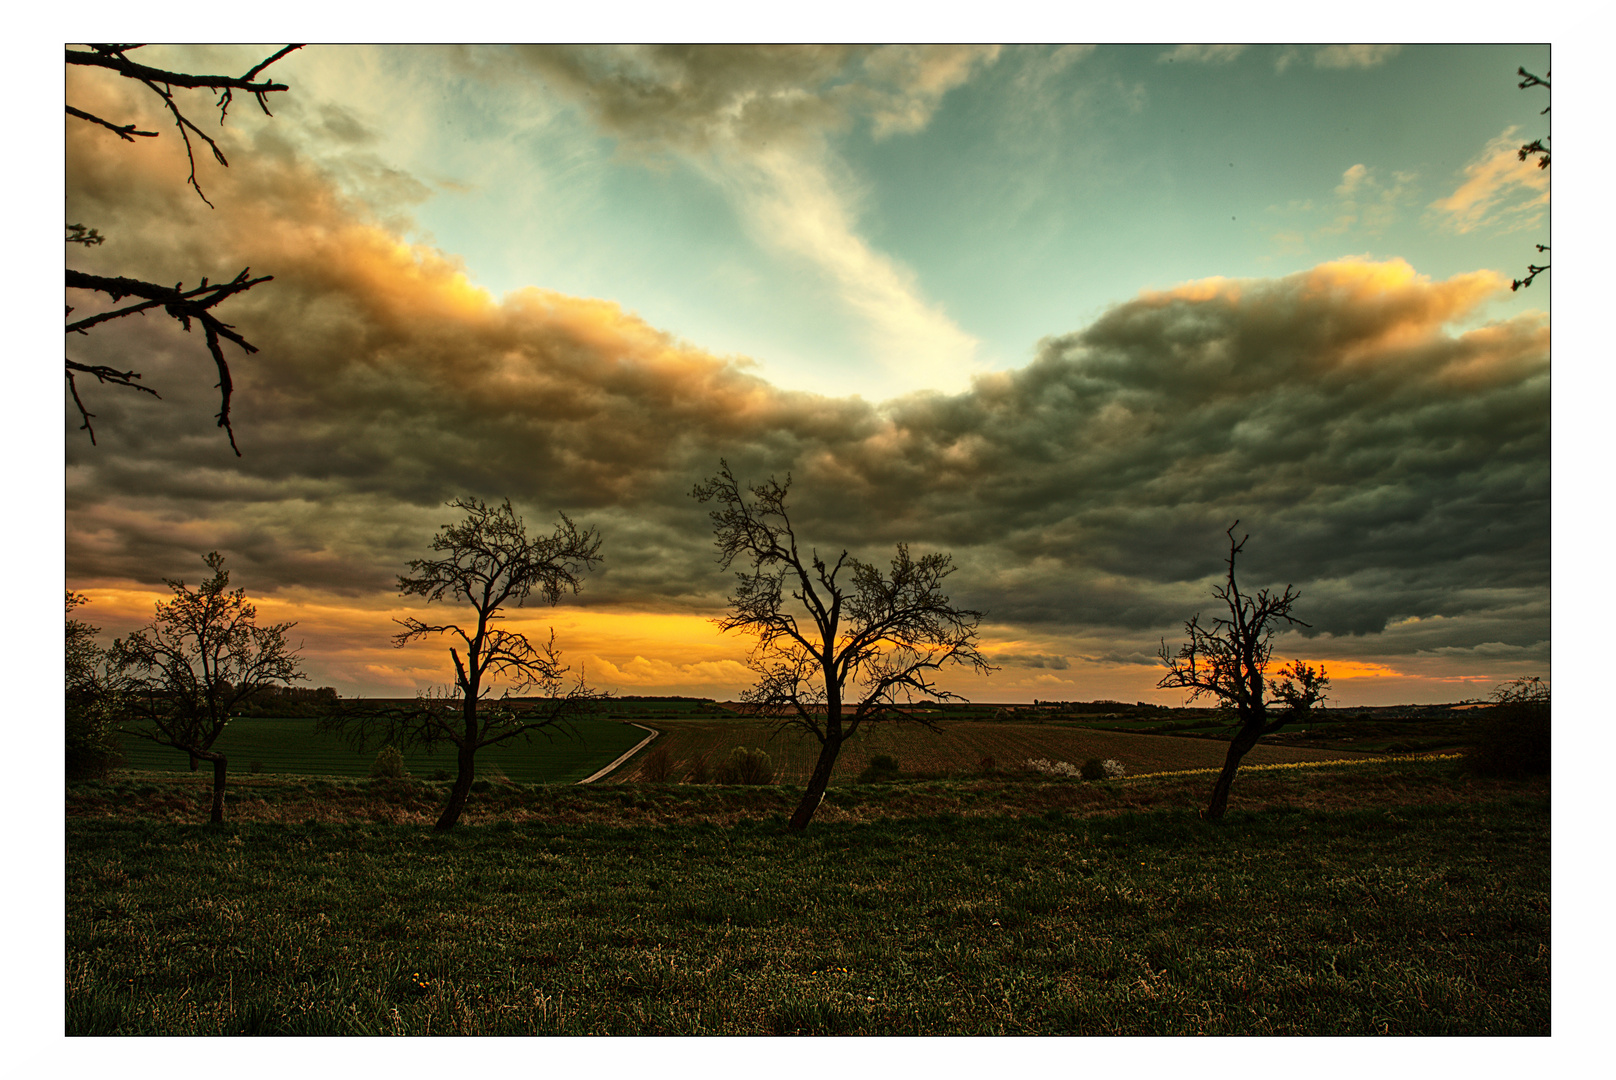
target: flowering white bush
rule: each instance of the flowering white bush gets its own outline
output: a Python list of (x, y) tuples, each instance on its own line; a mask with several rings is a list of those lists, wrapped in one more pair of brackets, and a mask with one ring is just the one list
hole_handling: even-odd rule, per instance
[(1080, 774), (1080, 770), (1069, 762), (1061, 761), (1052, 761), (1045, 759), (1028, 759), (1025, 763), (1025, 768), (1045, 775), (1072, 778), (1077, 778)]
[[(1045, 759), (1027, 759), (1023, 768), (1048, 776), (1070, 778), (1081, 778), (1081, 768), (1066, 761), (1053, 761)], [(1113, 758), (1102, 762), (1105, 778), (1110, 779), (1120, 778), (1125, 772), (1124, 766)]]

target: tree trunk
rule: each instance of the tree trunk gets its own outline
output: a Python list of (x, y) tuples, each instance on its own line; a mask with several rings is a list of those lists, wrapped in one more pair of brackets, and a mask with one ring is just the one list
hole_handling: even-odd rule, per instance
[(211, 814), (210, 819), (210, 824), (222, 824), (224, 815), (224, 800), (226, 785), (227, 760), (224, 754), (216, 754), (212, 759), (214, 776), (213, 781)]
[(842, 739), (826, 738), (804, 794), (788, 824), (789, 831), (804, 831), (821, 802), (829, 781), (834, 764), (838, 756)]
[(435, 825), (435, 831), (446, 831), (456, 824), (466, 804), (475, 775), (474, 766), (474, 745), (468, 741), (460, 744), (457, 757), (458, 769), (456, 780), (451, 790), (448, 803)]
[(1241, 728), (1230, 744), (1223, 769), (1214, 787), (1210, 801), (1202, 816), (1205, 820), (1214, 821), (1221, 819), (1225, 811), (1230, 788), (1242, 758), (1257, 742), (1261, 734), (1261, 726)]

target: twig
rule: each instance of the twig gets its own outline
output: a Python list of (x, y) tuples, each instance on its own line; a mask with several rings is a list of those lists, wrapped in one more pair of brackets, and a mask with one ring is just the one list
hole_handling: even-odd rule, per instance
[(78, 394), (74, 372), (79, 371), (95, 375), (100, 382), (125, 386), (160, 397), (154, 389), (137, 382), (142, 376), (134, 371), (120, 371), (105, 365), (91, 366), (80, 364), (69, 359), (66, 362), (66, 377), (75, 403), (84, 421), (80, 429), (88, 432), (93, 445), (97, 445), (95, 435), (90, 421), (95, 414), (89, 413)]
[(134, 136), (155, 137), (160, 133), (153, 131), (139, 131), (133, 123), (120, 126), (67, 104), (65, 108), (67, 114), (101, 125), (117, 134), (126, 141), (134, 142)]

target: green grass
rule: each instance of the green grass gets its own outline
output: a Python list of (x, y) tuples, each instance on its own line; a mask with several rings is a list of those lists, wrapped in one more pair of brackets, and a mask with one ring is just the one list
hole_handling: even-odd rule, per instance
[[(1455, 750), (1473, 743), (1486, 712), (1469, 707), (1408, 705), (1385, 707), (1327, 707), (1315, 710), (1306, 720), (1264, 740), (1266, 745), (1379, 753), (1420, 753)], [(1161, 734), (1227, 741), (1233, 730), (1215, 709), (1138, 707), (1117, 703), (1078, 703), (1056, 707), (1012, 708), (994, 721), (1080, 727), (1122, 733)], [(981, 708), (969, 713), (947, 706), (942, 714), (951, 718), (984, 718)]]
[[(232, 721), (215, 746), (228, 756), (232, 777), (249, 776), (252, 762), (259, 762), (265, 774), (350, 777), (367, 777), (376, 755), (376, 747), (359, 754), (346, 746), (340, 735), (315, 731), (316, 720), (305, 718), (243, 718)], [(587, 718), (573, 722), (571, 730), (558, 727), (549, 738), (538, 732), (526, 743), (521, 738), (477, 752), (479, 774), (496, 769), (517, 783), (574, 783), (603, 767), (645, 737), (644, 730), (615, 720)], [(123, 744), (128, 769), (159, 772), (189, 772), (188, 758), (182, 752), (126, 735)], [(453, 746), (445, 745), (431, 753), (421, 750), (404, 751), (406, 769), (423, 779), (442, 769), (453, 775), (456, 768)]]
[[(1179, 808), (1079, 818), (1056, 806), (1037, 816), (947, 814), (817, 823), (804, 835), (788, 835), (769, 791), (743, 792), (766, 817), (730, 824), (639, 824), (629, 803), (663, 798), (656, 789), (533, 789), (530, 796), (623, 803), (613, 824), (501, 819), (439, 835), (415, 825), (242, 822), (216, 827), (70, 815), (67, 825), (66, 1027), (69, 1033), (952, 1034), (1546, 1034), (1549, 1027), (1549, 809), (1543, 784), (1464, 786), (1454, 778), (1453, 801), (1335, 809), (1235, 809), (1216, 827)], [(1384, 767), (1435, 784), (1447, 763)], [(1361, 785), (1367, 766), (1319, 773)]]

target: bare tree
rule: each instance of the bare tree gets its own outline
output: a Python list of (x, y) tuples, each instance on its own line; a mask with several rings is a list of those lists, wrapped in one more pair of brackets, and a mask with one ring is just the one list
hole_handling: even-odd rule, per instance
[(214, 747), (235, 712), (265, 688), (304, 679), (296, 649), (290, 648), (285, 637), (295, 622), (258, 626), (255, 606), (248, 601), (244, 589), (229, 590), (223, 555), (213, 551), (204, 558), (213, 575), (193, 591), (182, 581), (166, 581), (175, 598), (157, 604), (152, 624), (114, 643), (112, 653), (118, 668), (133, 680), (126, 702), (137, 720), (122, 729), (128, 734), (183, 751), (190, 756), (193, 769), (199, 759), (212, 762), (214, 774), (211, 823), (222, 823), (227, 770), (227, 755)]
[[(225, 429), (233, 450), (240, 456), (229, 417), (233, 385), (220, 340), (232, 342), (249, 355), (258, 350), (211, 312), (222, 301), (272, 279), (269, 275), (253, 278), (245, 268), (230, 282), (211, 284), (205, 276), (196, 287), (170, 286), (128, 278), (97, 275), (73, 269), (66, 270), (66, 288), (104, 295), (115, 305), (127, 297), (137, 298), (136, 303), (67, 323), (66, 334), (86, 334), (93, 326), (159, 308), (189, 331), (193, 320), (202, 327), (206, 344), (218, 370), (221, 399), (217, 425)], [(130, 44), (103, 44), (66, 50), (66, 64), (105, 69), (141, 83), (159, 97), (181, 134), (190, 168), (188, 182), (207, 205), (213, 207), (198, 184), (192, 134), (206, 144), (221, 167), (229, 164), (219, 145), (185, 114), (175, 96), (175, 89), (205, 89), (219, 93), (216, 103), (222, 126), (236, 90), (253, 95), (266, 115), (270, 115), (266, 94), (288, 90), (287, 84), (255, 80), (267, 67), (302, 46), (288, 45), (240, 76), (196, 75), (151, 67), (130, 59), (127, 53), (142, 46)], [(68, 388), (93, 444), (96, 440), (90, 414), (79, 394), (76, 374), (92, 375), (99, 383), (121, 386), (158, 396), (137, 371), (87, 363), (66, 359)], [(104, 128), (126, 141), (156, 137), (159, 132), (140, 130), (135, 123), (117, 124), (68, 104), (65, 113)], [(67, 242), (89, 247), (103, 243), (105, 236), (81, 223), (67, 225)]]
[[(326, 726), (345, 728), (358, 746), (379, 740), (403, 747), (451, 744), (457, 749), (457, 776), (435, 829), (448, 830), (459, 820), (475, 777), (476, 751), (563, 724), (601, 696), (587, 687), (581, 674), (572, 681), (553, 639), (535, 644), (522, 634), (500, 628), (506, 607), (521, 607), (532, 597), (554, 606), (565, 593), (578, 593), (583, 574), (600, 562), (601, 537), (593, 528), (580, 529), (564, 514), (552, 535), (531, 538), (507, 499), (495, 507), (469, 497), (448, 504), (467, 515), (461, 523), (444, 525), (431, 544), (440, 557), (410, 561), (411, 575), (398, 577), (399, 593), (431, 601), (452, 600), (469, 605), (475, 620), (467, 624), (429, 623), (413, 616), (397, 621), (402, 628), (393, 641), (400, 648), (417, 639), (447, 635), (460, 641), (449, 649), (455, 670), (454, 692), (424, 695), (413, 709), (381, 711), (352, 710)], [(499, 699), (490, 701), (496, 682), (505, 687)]]
[(1188, 640), (1173, 654), (1163, 639), (1159, 656), (1169, 670), (1157, 686), (1189, 690), (1191, 701), (1209, 695), (1233, 716), (1236, 727), (1224, 764), (1202, 817), (1215, 821), (1223, 815), (1232, 783), (1242, 758), (1263, 737), (1305, 716), (1326, 694), (1329, 681), (1322, 666), (1317, 669), (1298, 661), (1269, 676), (1273, 636), (1288, 626), (1308, 626), (1290, 613), (1299, 595), (1289, 584), (1278, 596), (1261, 589), (1254, 597), (1240, 592), (1235, 575), (1236, 559), (1249, 536), (1233, 539), (1238, 520), (1226, 531), (1230, 541), (1226, 584), (1213, 588), (1214, 596), (1226, 605), (1228, 614), (1203, 625), (1199, 613), (1184, 625)]
[(982, 613), (953, 606), (940, 586), (953, 571), (951, 556), (935, 552), (913, 560), (906, 544), (898, 544), (889, 573), (852, 557), (845, 549), (831, 566), (812, 549), (805, 555), (799, 548), (785, 503), (791, 477), (743, 490), (723, 460), (720, 472), (691, 491), (698, 501), (718, 504), (711, 514), (722, 569), (739, 559), (751, 564), (751, 573), (740, 573), (728, 614), (718, 622), (723, 631), (740, 630), (758, 638), (748, 661), (759, 681), (742, 696), (755, 711), (812, 735), (822, 747), (803, 796), (788, 824), (793, 831), (805, 830), (820, 803), (841, 749), (865, 723), (907, 719), (935, 729), (935, 721), (910, 709), (918, 699), (964, 699), (935, 685), (932, 675), (947, 664), (964, 664), (985, 675), (993, 669), (977, 650), (976, 635)]
[[(1519, 147), (1518, 159), (1523, 162), (1536, 155), (1538, 168), (1546, 171), (1550, 166), (1551, 158), (1548, 135)], [(1523, 78), (1518, 88), (1525, 89), (1541, 86), (1553, 94), (1549, 78), (1552, 73), (1548, 72), (1541, 78), (1526, 71), (1525, 67), (1519, 67), (1517, 73)], [(1512, 281), (1512, 292), (1531, 285), (1538, 275), (1551, 269), (1549, 264), (1540, 265), (1529, 264), (1526, 277)], [(1551, 250), (1548, 245), (1536, 244), (1536, 250), (1541, 254)], [(1547, 115), (1551, 110), (1547, 105), (1539, 115)]]

